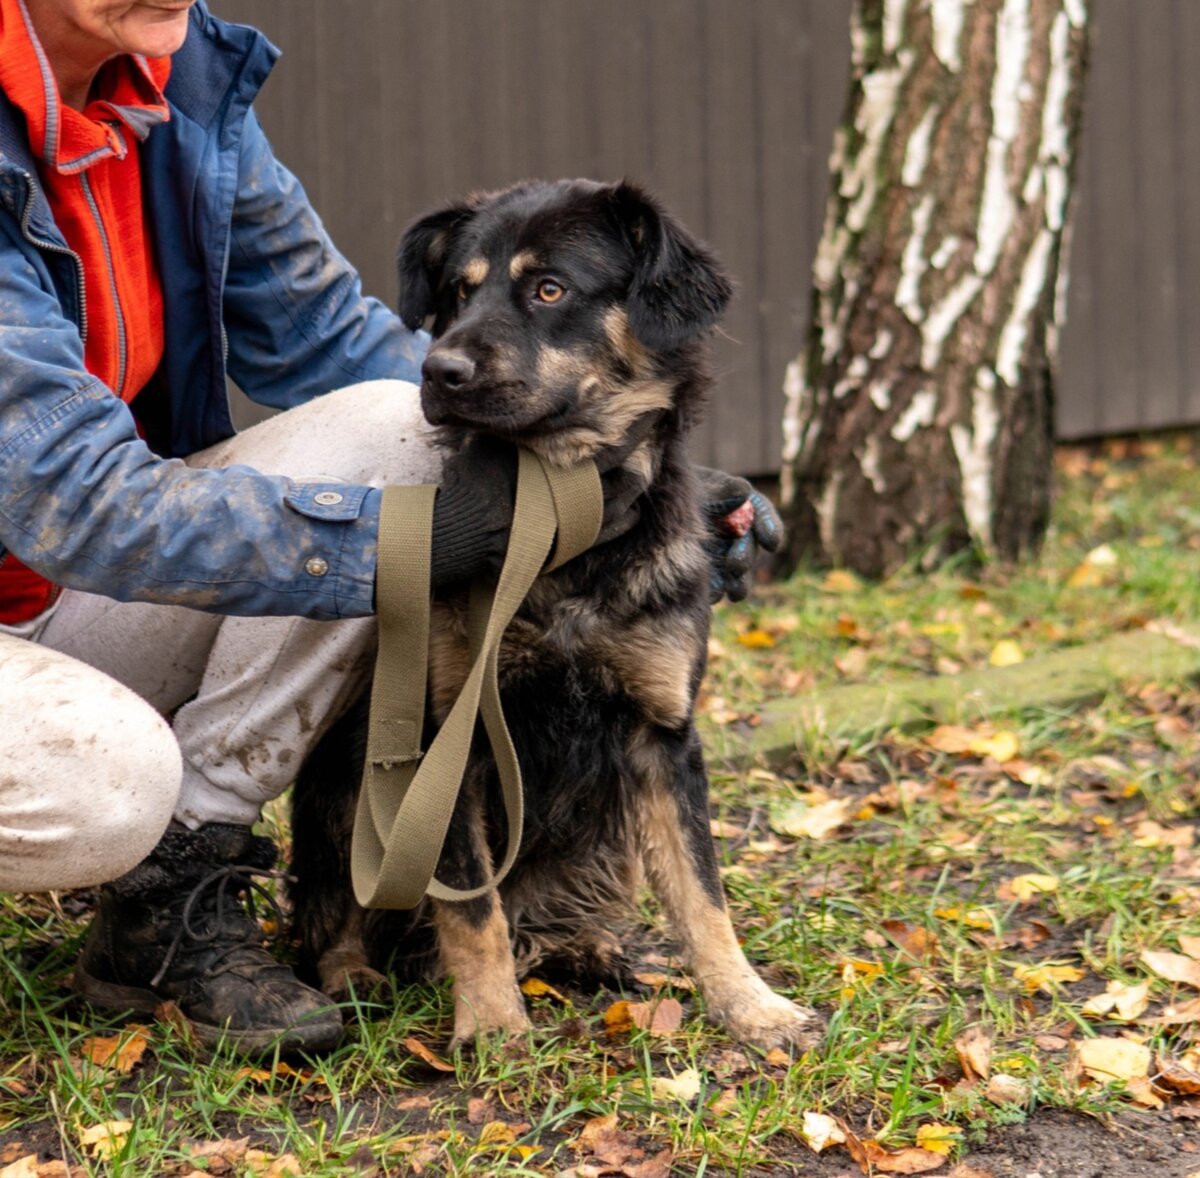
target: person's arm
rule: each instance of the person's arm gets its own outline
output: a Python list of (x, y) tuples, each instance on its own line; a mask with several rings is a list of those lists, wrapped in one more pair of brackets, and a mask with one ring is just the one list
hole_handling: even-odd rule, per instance
[(12, 218), (0, 217), (0, 545), (55, 583), (121, 599), (178, 604), (220, 613), (257, 615), (294, 614), (317, 618), (363, 616), (372, 613), (379, 491), (338, 484), (342, 502), (326, 508), (313, 499), (321, 487), (262, 475), (245, 468), (199, 470), (155, 456), (137, 435), (129, 408), (84, 370), (82, 343), (77, 329), (62, 312), (45, 269), (25, 251)]
[(238, 189), (231, 235), (224, 303), (224, 319), (229, 341), (228, 371), (241, 389), (253, 400), (279, 409), (294, 406), (333, 389), (366, 380), (388, 378), (420, 382), (420, 368), (429, 340), (425, 332), (410, 332), (383, 303), (363, 295), (358, 274), (333, 244), (295, 176), (277, 161), (252, 111), (248, 114), (240, 148)]

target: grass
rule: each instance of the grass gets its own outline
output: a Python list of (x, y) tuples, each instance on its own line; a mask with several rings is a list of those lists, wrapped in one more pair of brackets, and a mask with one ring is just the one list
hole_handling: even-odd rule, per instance
[[(449, 997), (442, 987), (409, 987), (386, 1005), (357, 1001), (345, 1045), (321, 1060), (247, 1063), (225, 1055), (202, 1058), (179, 1023), (155, 1022), (128, 1075), (86, 1059), (89, 1041), (123, 1031), (73, 1003), (66, 983), (88, 916), (87, 896), (0, 896), (0, 1167), (33, 1153), (84, 1174), (558, 1174), (588, 1160), (587, 1123), (616, 1112), (606, 1143), (616, 1172), (728, 1175), (811, 1173), (818, 1161), (798, 1139), (803, 1112), (832, 1113), (888, 1150), (911, 1145), (930, 1124), (948, 1125), (956, 1154), (1047, 1107), (1109, 1117), (1133, 1107), (1121, 1084), (1082, 1083), (1069, 1044), (1118, 1029), (1082, 1015), (1082, 1002), (1111, 982), (1153, 981), (1151, 1013), (1179, 994), (1140, 963), (1143, 949), (1179, 950), (1179, 936), (1200, 936), (1200, 875), (1190, 840), (1200, 808), (1196, 782), (1200, 694), (1189, 684), (1126, 683), (1085, 709), (960, 717), (966, 731), (1016, 741), (1009, 759), (943, 751), (936, 734), (873, 732), (869, 716), (849, 742), (812, 741), (803, 760), (772, 768), (712, 763), (713, 806), (725, 885), (748, 954), (777, 989), (819, 1006), (831, 1022), (824, 1050), (796, 1062), (743, 1049), (705, 1022), (685, 983), (634, 990), (529, 998), (535, 1030), (515, 1043), (482, 1042), (433, 1068), (404, 1045), (414, 1038), (439, 1054), (449, 1030)], [(703, 707), (710, 722), (735, 734), (765, 699), (810, 687), (983, 666), (1004, 641), (1028, 656), (1162, 619), (1200, 618), (1200, 510), (1193, 506), (1197, 452), (1189, 436), (1061, 453), (1055, 519), (1041, 560), (1020, 569), (904, 571), (880, 586), (809, 570), (718, 613)], [(993, 1039), (993, 1071), (1020, 1080), (1020, 1101), (999, 1103), (963, 1079), (956, 1039), (978, 1025)], [(681, 1000), (685, 1019), (673, 1035), (606, 1031), (602, 1014), (619, 998)], [(777, 831), (787, 806), (843, 803), (845, 822), (817, 838), (792, 838)], [(650, 906), (637, 942), (652, 971), (671, 973), (669, 936)], [(128, 1121), (106, 1160), (80, 1142), (90, 1127)], [(1151, 1046), (1181, 1052), (1193, 1028), (1138, 1027)], [(654, 1081), (696, 1075), (700, 1090), (689, 1100), (672, 1095)], [(1049, 964), (1074, 968), (1078, 980), (1031, 979), (1020, 971)], [(1024, 896), (1013, 879), (1052, 876), (1053, 888)], [(1104, 543), (1113, 562), (1086, 566), (1085, 557)], [(279, 811), (267, 817), (272, 833), (287, 837)]]

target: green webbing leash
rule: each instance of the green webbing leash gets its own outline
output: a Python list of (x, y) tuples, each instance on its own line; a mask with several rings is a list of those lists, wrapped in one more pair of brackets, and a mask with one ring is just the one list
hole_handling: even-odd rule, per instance
[[(594, 463), (586, 462), (565, 470), (548, 466), (526, 449), (519, 452), (517, 494), (508, 554), (496, 586), (474, 584), (469, 597), (468, 636), (471, 666), (460, 695), (427, 752), (421, 749), (428, 657), (430, 602), (430, 556), (434, 487), (388, 487), (383, 491), (376, 590), (379, 643), (371, 700), (367, 754), (352, 838), (351, 871), (356, 898), (365, 908), (414, 908), (426, 894), (441, 900), (468, 900), (495, 888), (513, 866), (520, 843), (524, 813), (520, 768), (501, 710), (496, 671), (501, 637), (539, 573), (559, 566), (593, 545), (603, 515), (600, 482)], [(433, 878), (465, 771), (476, 719), (481, 714), (497, 766), (508, 820), (507, 846), (503, 863), (487, 883), (472, 890), (451, 889)], [(558, 539), (547, 565), (556, 530)]]

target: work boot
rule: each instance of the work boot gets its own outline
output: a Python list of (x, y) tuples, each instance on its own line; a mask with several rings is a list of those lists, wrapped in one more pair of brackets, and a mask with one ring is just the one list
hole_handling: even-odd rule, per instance
[(280, 914), (271, 895), (251, 877), (271, 872), (277, 856), (273, 843), (242, 826), (210, 823), (193, 832), (174, 822), (145, 861), (101, 890), (100, 903), (75, 972), (75, 988), (94, 1007), (151, 1014), (167, 999), (175, 1002), (204, 1044), (224, 1042), (247, 1054), (267, 1049), (319, 1051), (334, 1047), (340, 1036), (343, 1020), (329, 998), (299, 981), (289, 967), (276, 961), (264, 947), (264, 936), (253, 914), (255, 896), (264, 897), (277, 918)]

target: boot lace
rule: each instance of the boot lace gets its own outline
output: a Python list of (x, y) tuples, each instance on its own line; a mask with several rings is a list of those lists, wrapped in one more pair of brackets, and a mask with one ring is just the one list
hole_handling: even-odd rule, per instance
[[(255, 927), (259, 928), (256, 897), (264, 903), (269, 918), (274, 920), (275, 932), (268, 937), (273, 941), (279, 939), (284, 925), (284, 914), (273, 894), (255, 878), (286, 879), (286, 873), (242, 864), (231, 864), (217, 869), (206, 876), (193, 888), (184, 901), (178, 928), (155, 975), (150, 982), (151, 989), (158, 987), (183, 947), (185, 939), (197, 946), (214, 946), (226, 937), (232, 942), (222, 949), (215, 950), (215, 961), (203, 971), (210, 977), (234, 968), (239, 963), (229, 960), (232, 954), (249, 947), (248, 938), (228, 928), (225, 921), (232, 916), (254, 921)], [(193, 919), (198, 916), (205, 918), (202, 926)]]

